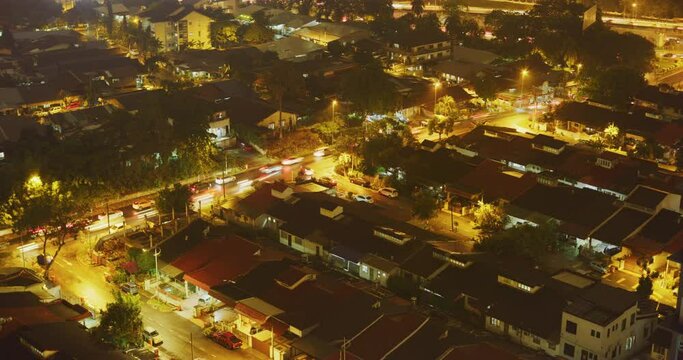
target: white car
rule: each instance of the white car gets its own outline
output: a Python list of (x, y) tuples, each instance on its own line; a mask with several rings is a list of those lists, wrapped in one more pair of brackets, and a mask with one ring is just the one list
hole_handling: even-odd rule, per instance
[(215, 183), (219, 185), (227, 184), (236, 180), (236, 177), (234, 176), (227, 176), (225, 177), (219, 177), (215, 179)]
[(113, 219), (123, 217), (123, 211), (119, 210), (118, 211), (112, 212), (108, 214), (99, 214), (98, 216), (98, 220), (107, 220), (107, 218), (108, 216), (110, 220)]
[(316, 149), (313, 153), (313, 156), (318, 157), (323, 157), (325, 156), (327, 152), (327, 148), (318, 148), (320, 149)]
[(301, 170), (302, 173), (307, 176), (313, 176), (314, 174), (314, 170), (312, 169), (307, 167), (303, 167)]
[(253, 185), (254, 181), (250, 179), (244, 179), (237, 182), (237, 186), (241, 188), (246, 187)]
[(299, 163), (303, 161), (305, 159), (302, 157), (288, 157), (290, 158), (283, 159), (281, 162), (282, 165), (291, 165)]
[(353, 199), (358, 202), (374, 203), (374, 202), (373, 198), (369, 195), (355, 194), (354, 196), (353, 194)]
[(264, 166), (259, 169), (260, 172), (264, 174), (269, 174), (277, 172), (281, 170), (282, 170), (283, 166), (278, 164), (279, 165), (276, 165)]
[(398, 196), (399, 195), (397, 190), (393, 188), (389, 187), (383, 187), (385, 188), (381, 188), (378, 192), (382, 195), (391, 198), (397, 198)]
[(153, 207), (155, 205), (155, 201), (150, 199), (146, 199), (148, 200), (141, 200), (133, 202), (132, 207), (136, 210), (141, 210)]
[(155, 347), (159, 346), (163, 344), (163, 340), (159, 334), (154, 328), (150, 327), (145, 327), (143, 331), (143, 337), (144, 341)]

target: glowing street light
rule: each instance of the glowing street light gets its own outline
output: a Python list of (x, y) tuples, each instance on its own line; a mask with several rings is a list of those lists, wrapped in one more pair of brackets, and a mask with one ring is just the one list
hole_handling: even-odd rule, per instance
[(633, 11), (633, 17), (634, 19), (637, 18), (637, 4), (638, 3), (634, 2), (631, 4)]
[(523, 97), (524, 93), (524, 82), (525, 78), (529, 75), (529, 71), (527, 69), (523, 69), (521, 72), (521, 92), (520, 97), (524, 98)]
[(434, 113), (436, 112), (437, 94), (438, 90), (441, 86), (441, 83), (438, 81), (434, 83)]
[(333, 100), (332, 101), (332, 119), (333, 123), (335, 119), (335, 108), (337, 104), (337, 100), (335, 99)]

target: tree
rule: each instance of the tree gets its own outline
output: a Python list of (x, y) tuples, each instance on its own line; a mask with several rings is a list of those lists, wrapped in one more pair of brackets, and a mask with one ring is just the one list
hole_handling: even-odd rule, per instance
[(210, 24), (210, 37), (211, 45), (216, 48), (223, 49), (227, 48), (239, 42), (239, 37), (238, 33), (240, 27), (239, 23), (228, 20), (222, 21), (215, 21)]
[[(84, 204), (75, 198), (71, 191), (61, 182), (43, 182), (38, 176), (34, 176), (25, 182), (21, 189), (14, 193), (3, 206), (0, 213), (3, 217), (2, 222), (10, 226), (18, 233), (29, 231), (42, 235), (43, 239), (42, 253), (39, 257), (38, 262), (45, 267), (45, 277), (48, 278), (50, 268), (64, 245), (68, 237), (77, 235), (86, 225), (82, 218), (85, 212)], [(48, 252), (48, 242), (57, 246), (51, 256)]]
[(484, 203), (483, 201), (479, 201), (473, 213), (475, 222), (480, 232), (480, 240), (486, 239), (503, 230), (507, 223), (507, 216), (502, 208), (490, 203)]
[(112, 35), (114, 27), (113, 24), (114, 18), (112, 1), (110, 0), (105, 0), (105, 4), (107, 12), (107, 13), (105, 17), (105, 22), (107, 33), (110, 37)]
[(189, 204), (190, 203), (191, 191), (187, 185), (176, 183), (171, 187), (167, 187), (159, 192), (157, 203), (158, 208), (165, 213), (171, 213), (172, 211), (179, 212), (184, 212)]
[(648, 276), (643, 275), (639, 280), (638, 285), (636, 290), (636, 294), (637, 294), (639, 299), (646, 299), (650, 297), (651, 294), (652, 296), (653, 290), (653, 286), (652, 279)]
[(489, 101), (496, 98), (499, 88), (496, 79), (493, 75), (487, 73), (482, 76), (478, 76), (473, 83), (474, 89), (477, 95), (488, 105)]
[(137, 265), (139, 270), (143, 272), (149, 272), (155, 268), (155, 261), (154, 256), (151, 251), (144, 251), (141, 249), (135, 247), (131, 247), (128, 251), (128, 256), (129, 260), (135, 262)]
[(347, 77), (342, 81), (341, 88), (342, 97), (347, 100), (352, 102), (354, 108), (364, 114), (373, 113), (381, 114), (389, 112), (395, 109), (398, 103), (398, 94), (394, 85), (379, 63), (373, 59), (368, 59), (366, 63), (349, 73)]
[(479, 251), (483, 251), (498, 255), (512, 256), (525, 258), (536, 261), (551, 251), (557, 251), (560, 245), (558, 227), (553, 223), (544, 223), (537, 226), (526, 224), (516, 226), (497, 232), (490, 236), (482, 238), (479, 243), (475, 244), (475, 249)]
[(603, 133), (604, 142), (609, 146), (614, 148), (618, 148), (621, 144), (620, 133), (620, 129), (614, 123), (610, 123), (605, 129)]
[(252, 44), (259, 44), (274, 40), (273, 39), (274, 35), (273, 31), (266, 27), (262, 25), (258, 24), (254, 22), (246, 27), (242, 36), (243, 41)]
[(283, 158), (311, 152), (322, 145), (320, 138), (317, 133), (307, 129), (300, 129), (296, 131), (288, 133), (281, 138), (269, 142), (266, 146), (266, 150), (269, 155), (276, 158)]
[(412, 211), (414, 216), (419, 219), (427, 222), (436, 215), (439, 208), (439, 203), (438, 199), (436, 195), (433, 191), (426, 189), (422, 189), (413, 194), (413, 207)]
[(272, 67), (265, 79), (265, 85), (268, 89), (272, 98), (277, 104), (279, 112), (279, 117), (278, 126), (280, 130), (280, 136), (282, 136), (284, 126), (282, 120), (283, 103), (286, 97), (295, 98), (305, 95), (305, 84), (303, 74), (299, 71), (289, 62), (283, 61), (279, 61), (276, 65)]
[(457, 121), (461, 120), (460, 112), (454, 99), (450, 96), (442, 96), (437, 102), (435, 106), (435, 116), (428, 121), (427, 126), (430, 135), (436, 132), (439, 136), (439, 141), (443, 135), (450, 133), (453, 129)]
[(424, 5), (424, 0), (412, 0), (411, 3), (411, 9), (413, 13), (416, 17), (420, 17), (424, 12), (425, 4)]
[(589, 97), (595, 100), (603, 102), (614, 106), (620, 109), (627, 109), (633, 96), (634, 96), (646, 86), (646, 82), (642, 74), (632, 68), (624, 66), (614, 66), (600, 72), (593, 77), (589, 82), (585, 90)]
[(143, 343), (143, 324), (139, 300), (132, 295), (124, 294), (120, 292), (115, 292), (115, 302), (107, 304), (107, 308), (102, 314), (100, 324), (95, 331), (95, 336), (103, 343), (112, 345), (119, 349), (124, 350), (141, 346)]

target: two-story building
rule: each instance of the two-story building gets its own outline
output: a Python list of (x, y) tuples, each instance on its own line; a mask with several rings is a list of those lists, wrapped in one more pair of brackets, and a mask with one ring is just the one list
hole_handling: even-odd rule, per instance
[(206, 49), (211, 47), (210, 32), (210, 25), (213, 19), (205, 14), (200, 10), (189, 6), (179, 5), (173, 2), (166, 2), (141, 13), (139, 15), (145, 27), (150, 27), (153, 33), (160, 43), (160, 49), (163, 51), (179, 50), (187, 48), (193, 48)]
[(399, 38), (390, 45), (389, 51), (390, 59), (395, 62), (418, 68), (423, 64), (427, 62), (434, 62), (447, 59), (451, 56), (451, 43), (447, 35), (440, 31), (425, 33), (413, 31)]

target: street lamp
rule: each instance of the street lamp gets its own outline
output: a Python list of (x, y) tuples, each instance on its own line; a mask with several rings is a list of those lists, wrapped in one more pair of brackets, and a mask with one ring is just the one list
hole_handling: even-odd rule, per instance
[(635, 2), (632, 3), (633, 13), (633, 18), (636, 19), (637, 17), (637, 3)]
[(524, 89), (524, 82), (526, 77), (528, 76), (529, 72), (527, 69), (523, 69), (521, 72), (521, 88), (520, 97), (522, 100), (523, 103)]
[(437, 94), (438, 90), (441, 86), (441, 83), (438, 81), (434, 83), (434, 113), (436, 112)]
[(335, 108), (337, 104), (337, 100), (335, 98), (332, 102), (332, 119), (333, 123), (335, 119)]
[(38, 187), (42, 185), (42, 180), (39, 175), (35, 174), (37, 175), (32, 175), (28, 180), (28, 182), (31, 186)]

